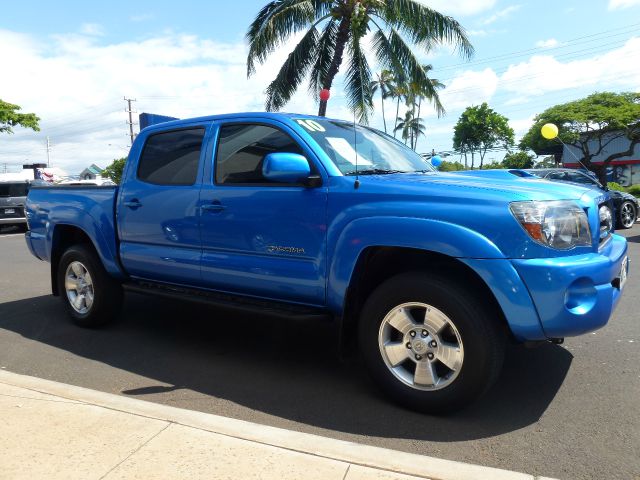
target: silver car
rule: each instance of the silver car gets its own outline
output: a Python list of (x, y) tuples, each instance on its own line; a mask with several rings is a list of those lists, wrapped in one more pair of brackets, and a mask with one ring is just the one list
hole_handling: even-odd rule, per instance
[(25, 203), (30, 184), (30, 181), (0, 181), (0, 226), (13, 225), (27, 226), (27, 220), (25, 214)]

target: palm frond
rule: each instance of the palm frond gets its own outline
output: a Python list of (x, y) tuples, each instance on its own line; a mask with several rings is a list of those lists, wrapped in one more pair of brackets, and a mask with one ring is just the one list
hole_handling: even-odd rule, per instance
[(428, 51), (438, 44), (451, 44), (459, 50), (463, 57), (470, 58), (474, 54), (474, 49), (467, 36), (465, 29), (454, 18), (442, 14), (428, 7), (416, 0), (387, 0), (375, 8), (372, 13), (379, 17), (388, 25), (407, 35), (415, 43), (422, 46)]
[(271, 83), (266, 90), (267, 98), (265, 104), (266, 111), (276, 111), (284, 106), (295, 92), (299, 85), (305, 77), (310, 67), (314, 57), (315, 51), (318, 47), (318, 41), (319, 35), (316, 28), (312, 26), (289, 55), (287, 59), (282, 66), (277, 76)]
[(355, 113), (360, 123), (367, 124), (369, 113), (373, 109), (371, 87), (371, 72), (364, 53), (361, 48), (360, 42), (358, 38), (353, 38), (349, 44), (350, 61), (345, 76), (345, 86), (347, 93), (347, 100), (349, 108)]
[(316, 18), (316, 8), (318, 0), (273, 0), (261, 9), (247, 31), (246, 38), (249, 43), (249, 52), (247, 60), (247, 75), (249, 76), (255, 72), (255, 62), (263, 63), (269, 55), (291, 35), (308, 27)]
[(325, 25), (318, 42), (315, 60), (314, 64), (311, 70), (309, 84), (309, 91), (316, 100), (323, 83), (326, 78), (334, 55), (338, 28), (338, 23), (332, 20)]

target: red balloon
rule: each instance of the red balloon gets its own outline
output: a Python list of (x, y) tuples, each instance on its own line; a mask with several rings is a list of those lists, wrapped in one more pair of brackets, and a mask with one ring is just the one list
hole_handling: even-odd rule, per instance
[(330, 90), (328, 89), (322, 89), (320, 92), (320, 100), (323, 101), (328, 101), (330, 97)]

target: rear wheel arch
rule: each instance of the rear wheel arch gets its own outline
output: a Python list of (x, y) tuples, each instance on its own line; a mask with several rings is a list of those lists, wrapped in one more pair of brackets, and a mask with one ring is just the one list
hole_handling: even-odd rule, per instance
[(53, 295), (57, 296), (60, 294), (58, 286), (58, 271), (60, 259), (66, 250), (72, 246), (77, 245), (85, 245), (93, 250), (97, 255), (97, 250), (91, 239), (87, 233), (77, 226), (62, 224), (57, 224), (54, 229), (51, 242), (51, 282)]

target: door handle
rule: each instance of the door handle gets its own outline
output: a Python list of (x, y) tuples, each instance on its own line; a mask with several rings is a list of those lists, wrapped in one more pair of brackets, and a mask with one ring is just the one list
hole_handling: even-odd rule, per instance
[(215, 203), (205, 204), (201, 206), (202, 211), (216, 212), (220, 212), (226, 208), (225, 206), (218, 202), (213, 202)]
[(136, 199), (132, 199), (132, 200), (124, 202), (124, 206), (125, 206), (132, 209), (136, 209), (142, 206), (142, 204)]

